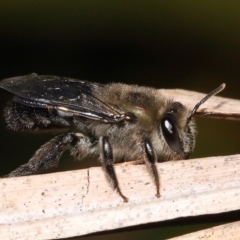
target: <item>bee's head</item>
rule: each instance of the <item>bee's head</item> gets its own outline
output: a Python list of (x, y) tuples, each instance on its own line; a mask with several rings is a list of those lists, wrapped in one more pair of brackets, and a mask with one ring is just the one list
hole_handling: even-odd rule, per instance
[(183, 105), (179, 102), (169, 102), (167, 109), (163, 115), (160, 121), (160, 137), (164, 139), (165, 145), (164, 149), (164, 154), (169, 156), (170, 158), (179, 159), (187, 159), (193, 151), (195, 144), (195, 125), (192, 119), (198, 108), (206, 101), (212, 96), (220, 92), (226, 87), (224, 83), (204, 97), (201, 101), (196, 104), (192, 111), (190, 111)]

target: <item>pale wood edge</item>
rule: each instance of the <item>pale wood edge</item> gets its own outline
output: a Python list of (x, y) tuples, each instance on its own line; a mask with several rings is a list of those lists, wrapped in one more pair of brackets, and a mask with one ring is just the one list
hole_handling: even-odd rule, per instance
[(173, 238), (169, 239), (170, 240), (187, 240), (208, 239), (227, 240), (240, 239), (240, 221), (238, 221), (236, 222), (230, 223), (221, 225), (203, 230), (188, 234)]

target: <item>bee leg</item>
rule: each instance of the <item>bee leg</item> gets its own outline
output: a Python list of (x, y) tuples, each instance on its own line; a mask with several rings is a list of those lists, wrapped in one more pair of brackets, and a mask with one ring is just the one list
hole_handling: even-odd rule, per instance
[[(64, 135), (60, 135), (54, 138), (45, 144), (38, 150), (36, 152), (32, 158), (30, 159), (28, 163), (21, 166), (9, 174), (3, 177), (13, 177), (30, 175), (38, 173), (43, 172), (50, 169), (57, 168), (59, 160), (63, 152), (70, 149), (72, 155), (80, 159), (82, 157), (86, 156), (89, 151), (90, 153), (90, 149), (92, 144), (89, 138), (81, 134), (73, 133), (69, 133)], [(79, 148), (79, 144), (81, 144), (81, 149)]]
[(156, 154), (150, 142), (151, 141), (145, 140), (144, 144), (146, 155), (147, 158), (145, 160), (147, 167), (152, 176), (153, 176), (156, 187), (157, 192), (156, 193), (156, 197), (160, 198), (160, 184), (159, 175), (155, 164), (157, 160)]
[(100, 139), (101, 153), (101, 159), (102, 165), (107, 177), (113, 188), (113, 189), (117, 191), (117, 192), (122, 198), (124, 202), (128, 202), (128, 198), (123, 195), (120, 189), (116, 174), (114, 169), (114, 165), (113, 154), (112, 149), (107, 137), (103, 137)]

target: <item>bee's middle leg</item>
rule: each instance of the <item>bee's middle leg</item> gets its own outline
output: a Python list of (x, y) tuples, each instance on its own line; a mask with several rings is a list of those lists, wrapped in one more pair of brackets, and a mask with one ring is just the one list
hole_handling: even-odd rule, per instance
[(112, 186), (114, 190), (118, 191), (117, 192), (122, 198), (124, 202), (128, 202), (128, 198), (123, 195), (120, 189), (116, 174), (114, 168), (114, 162), (112, 148), (109, 142), (107, 137), (101, 137), (100, 139), (100, 143), (101, 151), (100, 149), (101, 155), (101, 159), (100, 159), (104, 170), (108, 179)]

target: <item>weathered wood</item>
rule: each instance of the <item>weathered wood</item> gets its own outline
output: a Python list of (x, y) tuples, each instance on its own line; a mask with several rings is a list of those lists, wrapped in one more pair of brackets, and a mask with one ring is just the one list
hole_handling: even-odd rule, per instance
[(171, 240), (204, 240), (208, 239), (227, 240), (236, 240), (240, 239), (240, 221), (237, 221), (237, 222), (226, 224), (218, 226), (188, 234), (179, 237), (168, 239)]
[(123, 193), (130, 199), (129, 203), (123, 203), (121, 198), (111, 190), (100, 167), (81, 170), (34, 176), (6, 179), (0, 179), (0, 239), (54, 239), (82, 235), (95, 232), (154, 222), (183, 217), (232, 211), (240, 208), (240, 202), (238, 198), (240, 194), (240, 155), (229, 156), (161, 163), (158, 166), (161, 178), (161, 191), (162, 197), (159, 199), (155, 197), (155, 189), (151, 179), (146, 170), (144, 165), (118, 165), (116, 169)]

